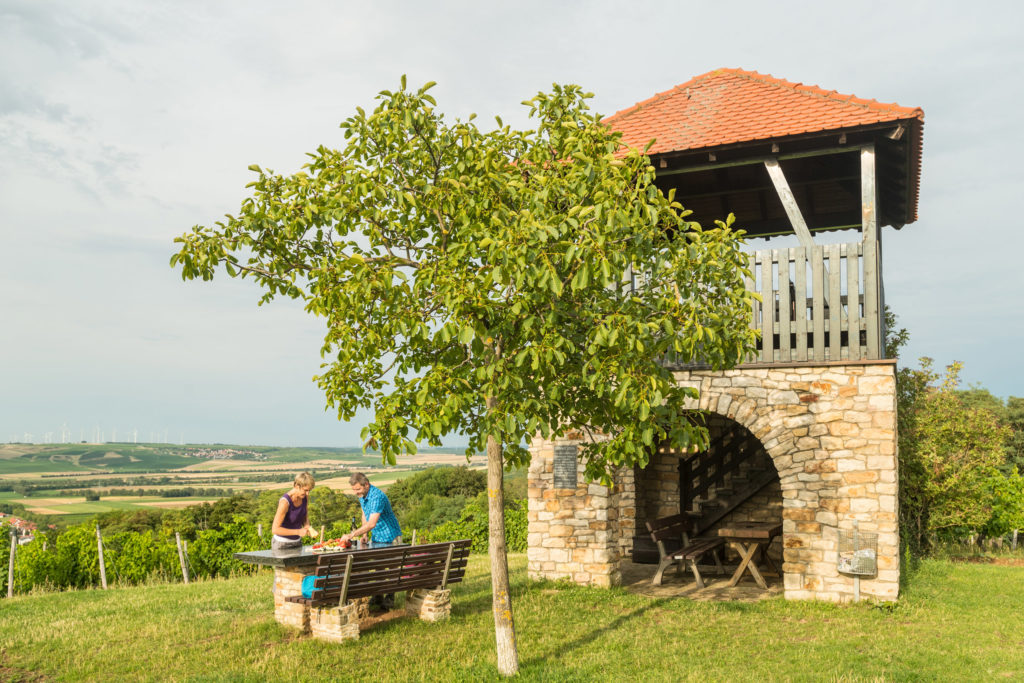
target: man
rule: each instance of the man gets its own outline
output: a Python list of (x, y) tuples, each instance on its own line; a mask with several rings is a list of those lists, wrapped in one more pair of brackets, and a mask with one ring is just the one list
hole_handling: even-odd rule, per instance
[[(389, 500), (384, 492), (372, 485), (363, 473), (357, 472), (350, 477), (350, 485), (359, 502), (362, 513), (362, 524), (351, 532), (341, 537), (345, 541), (371, 533), (373, 545), (377, 546), (401, 543), (402, 532)], [(379, 603), (375, 603), (376, 595), (371, 601), (371, 605), (379, 604), (387, 612), (394, 607), (394, 594), (385, 594)]]

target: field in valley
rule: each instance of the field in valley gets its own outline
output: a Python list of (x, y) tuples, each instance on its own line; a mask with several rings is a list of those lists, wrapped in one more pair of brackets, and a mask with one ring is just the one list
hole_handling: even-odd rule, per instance
[[(357, 449), (325, 448), (286, 448), (213, 444), (64, 444), (56, 445), (0, 444), (0, 504), (13, 503), (36, 515), (53, 515), (63, 523), (77, 523), (97, 514), (115, 510), (157, 508), (170, 509), (212, 501), (234, 492), (288, 488), (296, 471), (313, 471), (318, 485), (348, 492), (348, 476), (355, 471), (364, 471), (375, 485), (383, 487), (432, 465), (467, 465), (466, 456), (449, 450), (400, 457), (394, 466), (383, 464), (379, 455), (362, 453)], [(484, 467), (483, 456), (474, 456), (469, 466)], [(99, 494), (99, 500), (86, 500), (86, 493)], [(180, 495), (191, 489), (192, 495)]]

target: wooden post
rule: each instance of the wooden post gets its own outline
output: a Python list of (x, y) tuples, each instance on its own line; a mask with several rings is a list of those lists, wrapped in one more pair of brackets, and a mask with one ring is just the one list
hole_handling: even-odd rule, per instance
[(347, 599), (348, 587), (349, 585), (351, 568), (353, 559), (353, 555), (349, 554), (346, 559), (344, 574), (344, 578), (341, 593), (339, 599), (339, 607), (343, 607)]
[(867, 145), (861, 149), (861, 193), (862, 215), (862, 241), (864, 248), (864, 287), (865, 295), (864, 312), (867, 334), (867, 359), (878, 359), (884, 357), (884, 341), (881, 324), (884, 313), (880, 299), (881, 265), (879, 259), (878, 221), (876, 177), (876, 158), (874, 145)]
[(175, 534), (178, 553), (184, 583), (189, 584), (189, 577), (185, 560), (180, 533), (176, 532)]
[(107, 582), (105, 570), (105, 566), (103, 546), (101, 534), (99, 526), (96, 524), (96, 531), (98, 550), (99, 566), (101, 585), (102, 589), (107, 590)]
[(1014, 529), (1013, 533), (1012, 542), (1012, 550), (1015, 551), (1017, 550), (1018, 538), (1018, 529)]
[(13, 597), (13, 584), (15, 560), (17, 541), (17, 537), (15, 531), (10, 531), (10, 539), (11, 545), (10, 549), (9, 566), (7, 581), (7, 597), (9, 598)]
[(257, 526), (257, 531), (258, 535), (262, 540), (263, 534), (262, 523), (258, 523)]
[(446, 560), (442, 579), (440, 589), (445, 590), (447, 582), (454, 549), (454, 543), (450, 543), (449, 546)]

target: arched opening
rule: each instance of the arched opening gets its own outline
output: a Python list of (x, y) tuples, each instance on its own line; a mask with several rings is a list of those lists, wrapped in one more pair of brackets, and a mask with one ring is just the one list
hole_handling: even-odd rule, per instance
[[(782, 522), (783, 500), (780, 479), (772, 459), (759, 439), (745, 426), (725, 416), (707, 412), (701, 415), (709, 431), (709, 447), (704, 451), (684, 453), (661, 444), (654, 448), (648, 466), (634, 469), (636, 498), (632, 560), (639, 563), (657, 563), (658, 552), (646, 529), (646, 521), (683, 513), (693, 518), (695, 535), (714, 535), (718, 527), (737, 522)], [(769, 548), (769, 557), (781, 567), (782, 545), (781, 536)]]

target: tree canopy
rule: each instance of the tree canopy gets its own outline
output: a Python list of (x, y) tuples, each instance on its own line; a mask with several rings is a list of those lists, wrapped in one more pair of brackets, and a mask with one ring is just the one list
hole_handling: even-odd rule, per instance
[(707, 229), (687, 219), (687, 212), (654, 184), (655, 172), (641, 150), (628, 150), (586, 105), (587, 94), (576, 86), (556, 86), (526, 102), (535, 129), (515, 130), (501, 122), (484, 132), (472, 120), (447, 123), (429, 92), (432, 83), (411, 91), (403, 79), (401, 89), (381, 92), (371, 114), (360, 109), (341, 125), (348, 143), (341, 151), (320, 146), (300, 172), (285, 176), (254, 166), (253, 194), (237, 214), (210, 228), (199, 226), (177, 240), (181, 250), (170, 259), (186, 279), (211, 279), (220, 266), (230, 275), (254, 279), (264, 289), (262, 303), (281, 295), (303, 299), (307, 311), (326, 319), (322, 372), (316, 379), (340, 419), (351, 420), (359, 408), (373, 408), (374, 416), (362, 436), (389, 461), (423, 443), (438, 445), (450, 433), (468, 436), (467, 455), (487, 448), (491, 567), (499, 672), (517, 671), (505, 552), (502, 469), (527, 463), (527, 444), (537, 435), (547, 438), (578, 432), (587, 436), (582, 453), (588, 478), (609, 483), (615, 467), (647, 463), (649, 448), (666, 437), (678, 449), (706, 443), (707, 432), (683, 414), (684, 400), (697, 392), (677, 385), (665, 357), (729, 368), (750, 352), (756, 335), (747, 325), (751, 298), (744, 285), (746, 258), (728, 221)]
[(653, 184), (654, 171), (639, 150), (622, 151), (616, 136), (588, 111), (585, 94), (576, 86), (558, 87), (525, 103), (538, 128), (521, 132), (504, 125), (485, 133), (470, 120), (446, 124), (426, 86), (416, 90), (383, 91), (373, 113), (361, 111), (341, 124), (349, 144), (341, 151), (320, 147), (301, 171), (287, 177), (253, 166), (257, 176), (239, 214), (211, 228), (199, 227), (178, 239), (182, 249), (171, 259), (185, 278), (211, 279), (219, 265), (230, 275), (255, 279), (264, 290), (263, 302), (282, 294), (303, 299), (308, 311), (326, 319), (323, 372), (316, 379), (341, 419), (351, 419), (360, 407), (376, 411), (363, 436), (389, 459), (458, 432), (469, 436), (468, 452), (481, 452), (489, 435), (501, 442), (508, 465), (526, 463), (525, 443), (538, 433), (546, 437), (580, 429), (605, 436), (587, 451), (589, 476), (607, 481), (610, 467), (645, 460), (648, 446), (667, 435), (683, 448), (702, 434), (676, 416), (688, 390), (677, 387), (659, 359), (668, 354), (725, 368), (739, 361), (753, 342), (738, 234), (724, 225), (704, 230)]

